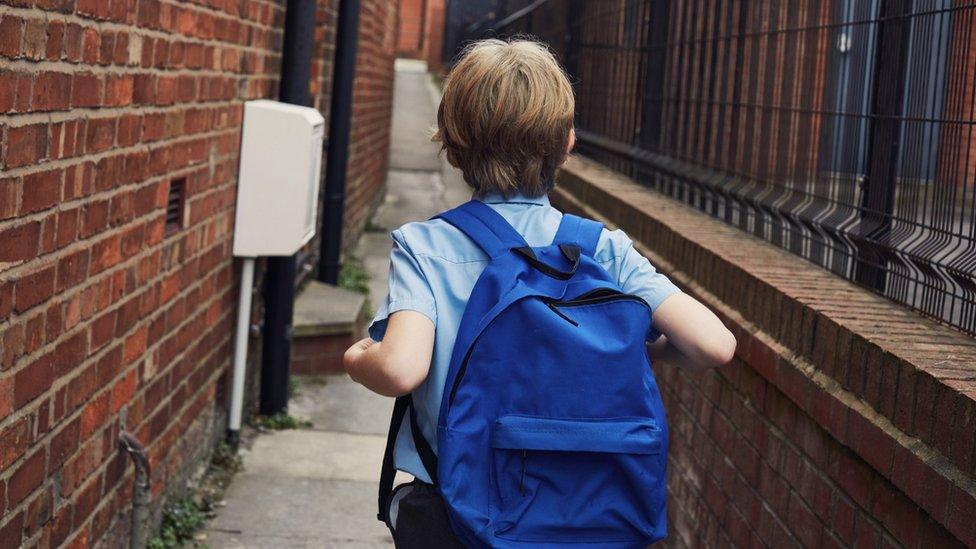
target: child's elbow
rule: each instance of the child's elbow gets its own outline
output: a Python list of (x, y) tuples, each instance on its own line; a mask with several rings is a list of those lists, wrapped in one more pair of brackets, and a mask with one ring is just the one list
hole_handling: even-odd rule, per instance
[(422, 379), (418, 380), (412, 376), (400, 374), (388, 376), (386, 387), (386, 396), (397, 397), (403, 396), (411, 393), (420, 385)]
[(723, 366), (731, 362), (734, 357), (737, 343), (733, 334), (726, 329), (722, 334), (712, 340), (704, 352), (706, 360), (707, 366), (711, 368)]
[(387, 389), (389, 396), (402, 396), (411, 393), (421, 385), (425, 379), (427, 374), (427, 369), (416, 360), (411, 357), (390, 357), (384, 366)]

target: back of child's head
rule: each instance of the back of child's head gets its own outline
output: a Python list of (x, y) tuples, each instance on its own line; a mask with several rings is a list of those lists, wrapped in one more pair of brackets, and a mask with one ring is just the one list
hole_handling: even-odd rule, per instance
[(555, 171), (565, 159), (573, 126), (574, 96), (570, 82), (550, 51), (543, 45), (533, 41), (488, 39), (472, 43), (464, 51), (445, 81), (443, 97), (438, 112), (438, 129), (433, 139), (440, 142), (449, 162), (463, 173), (464, 178), (479, 197), (495, 192), (507, 197), (520, 193), (532, 197), (542, 196), (553, 188)]

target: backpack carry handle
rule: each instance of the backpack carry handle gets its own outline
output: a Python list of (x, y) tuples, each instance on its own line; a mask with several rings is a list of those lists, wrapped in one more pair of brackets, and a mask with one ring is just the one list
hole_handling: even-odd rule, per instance
[(567, 280), (573, 277), (579, 266), (581, 254), (581, 250), (579, 246), (571, 244), (560, 244), (559, 248), (562, 253), (572, 264), (571, 268), (567, 271), (561, 271), (538, 259), (532, 248), (528, 246), (513, 248), (513, 251), (521, 255), (535, 268), (548, 276), (561, 280)]
[(570, 244), (578, 246), (583, 254), (593, 258), (595, 253), (604, 227), (602, 223), (566, 213), (563, 216), (552, 243), (556, 245)]

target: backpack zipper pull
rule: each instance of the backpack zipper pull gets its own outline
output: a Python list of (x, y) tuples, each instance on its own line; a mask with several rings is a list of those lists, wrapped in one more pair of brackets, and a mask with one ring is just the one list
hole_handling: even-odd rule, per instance
[(521, 469), (519, 485), (519, 493), (524, 496), (525, 495), (524, 488), (524, 480), (526, 464), (526, 450), (523, 449), (521, 452), (521, 459), (522, 457), (521, 465)]
[(576, 327), (580, 324), (575, 320), (560, 310), (553, 301), (546, 301), (547, 306), (555, 313), (562, 318)]

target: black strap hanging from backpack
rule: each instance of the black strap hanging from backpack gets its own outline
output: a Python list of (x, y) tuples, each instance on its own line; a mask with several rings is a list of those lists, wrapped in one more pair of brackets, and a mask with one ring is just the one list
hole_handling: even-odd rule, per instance
[(394, 454), (396, 439), (404, 419), (408, 411), (412, 437), (419, 456), (424, 467), (433, 484), (437, 483), (437, 457), (421, 431), (412, 402), (412, 395), (409, 394), (396, 398), (392, 414), (382, 466), (378, 497), (378, 519), (390, 526), (389, 513), (389, 499), (393, 491), (393, 487), (396, 471), (394, 464)]

